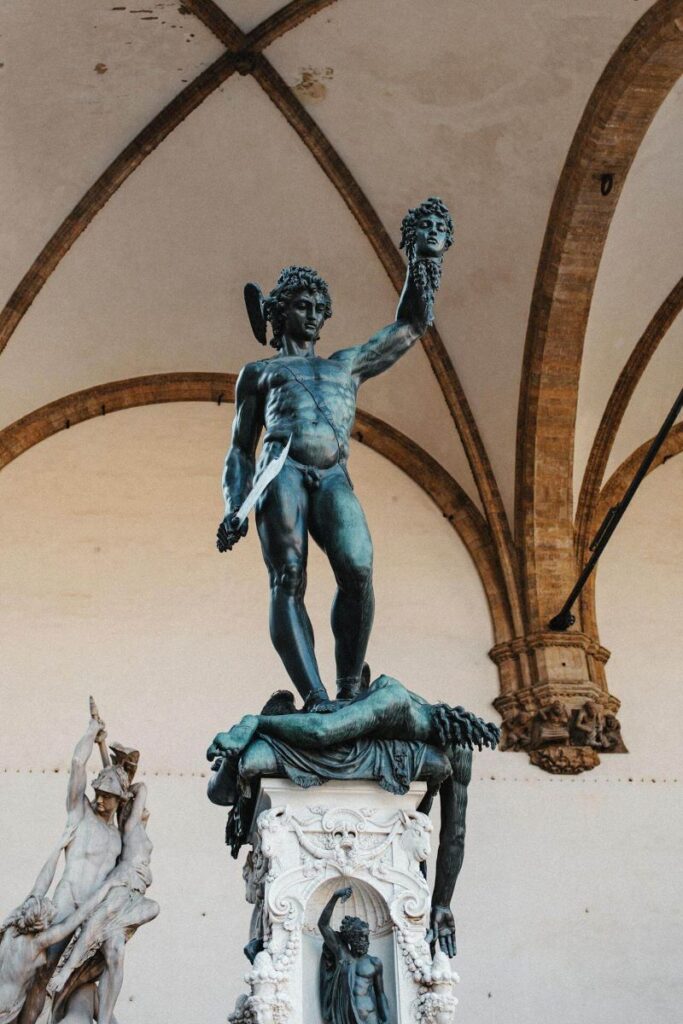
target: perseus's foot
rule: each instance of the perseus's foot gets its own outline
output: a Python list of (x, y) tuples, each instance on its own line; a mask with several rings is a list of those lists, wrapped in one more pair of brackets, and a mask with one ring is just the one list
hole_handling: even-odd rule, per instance
[(318, 713), (330, 713), (337, 709), (337, 702), (329, 698), (327, 692), (323, 689), (317, 689), (310, 692), (304, 702), (303, 711), (307, 713), (311, 712)]
[(323, 714), (333, 713), (341, 708), (354, 702), (347, 699), (342, 700), (338, 699), (332, 700), (328, 698), (321, 698), (315, 702), (305, 705), (304, 710), (308, 712)]

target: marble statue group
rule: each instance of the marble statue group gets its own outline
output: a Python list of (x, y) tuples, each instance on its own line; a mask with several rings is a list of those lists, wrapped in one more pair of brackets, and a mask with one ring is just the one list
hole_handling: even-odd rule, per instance
[[(140, 753), (116, 743), (107, 748), (105, 727), (92, 700), (88, 727), (73, 751), (67, 790), (67, 819), (65, 829), (42, 868), (28, 896), (0, 925), (0, 1024), (93, 1024), (116, 1024), (114, 1009), (122, 985), (125, 945), (137, 928), (157, 917), (159, 906), (145, 895), (151, 882), (150, 861), (152, 846), (146, 831), (148, 817), (146, 785), (134, 782)], [(87, 796), (87, 765), (96, 745), (100, 750), (103, 766), (92, 782), (94, 797)], [(48, 896), (63, 855), (63, 868), (52, 895)]]

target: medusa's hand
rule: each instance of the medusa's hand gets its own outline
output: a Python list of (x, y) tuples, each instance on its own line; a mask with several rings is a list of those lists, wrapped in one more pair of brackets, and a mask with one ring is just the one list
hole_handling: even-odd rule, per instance
[(451, 959), (456, 955), (456, 936), (454, 919), (450, 907), (432, 905), (430, 917), (430, 927), (428, 935), (432, 956), (435, 951), (437, 940), (441, 950)]

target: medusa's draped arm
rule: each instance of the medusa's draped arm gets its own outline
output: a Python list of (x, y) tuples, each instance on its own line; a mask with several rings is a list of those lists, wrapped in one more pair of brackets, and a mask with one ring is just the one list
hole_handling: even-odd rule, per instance
[(456, 956), (456, 939), (455, 926), (451, 905), (454, 890), (464, 859), (466, 827), (467, 791), (471, 777), (472, 753), (469, 749), (456, 748), (450, 758), (454, 773), (442, 783), (440, 790), (441, 814), (441, 825), (430, 921), (432, 947), (438, 941), (441, 949), (450, 957)]

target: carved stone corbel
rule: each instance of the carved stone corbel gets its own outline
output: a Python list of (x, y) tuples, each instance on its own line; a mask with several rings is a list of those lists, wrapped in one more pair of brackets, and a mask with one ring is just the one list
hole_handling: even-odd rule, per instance
[(493, 702), (503, 718), (501, 750), (528, 751), (532, 764), (554, 774), (576, 774), (596, 767), (600, 762), (599, 753), (626, 752), (618, 718), (619, 701), (607, 692), (603, 669), (610, 653), (585, 634), (579, 632), (557, 633), (544, 631), (498, 645), (491, 650), (490, 656), (499, 666), (513, 659), (524, 658), (531, 670), (531, 685), (518, 689), (510, 688)]

